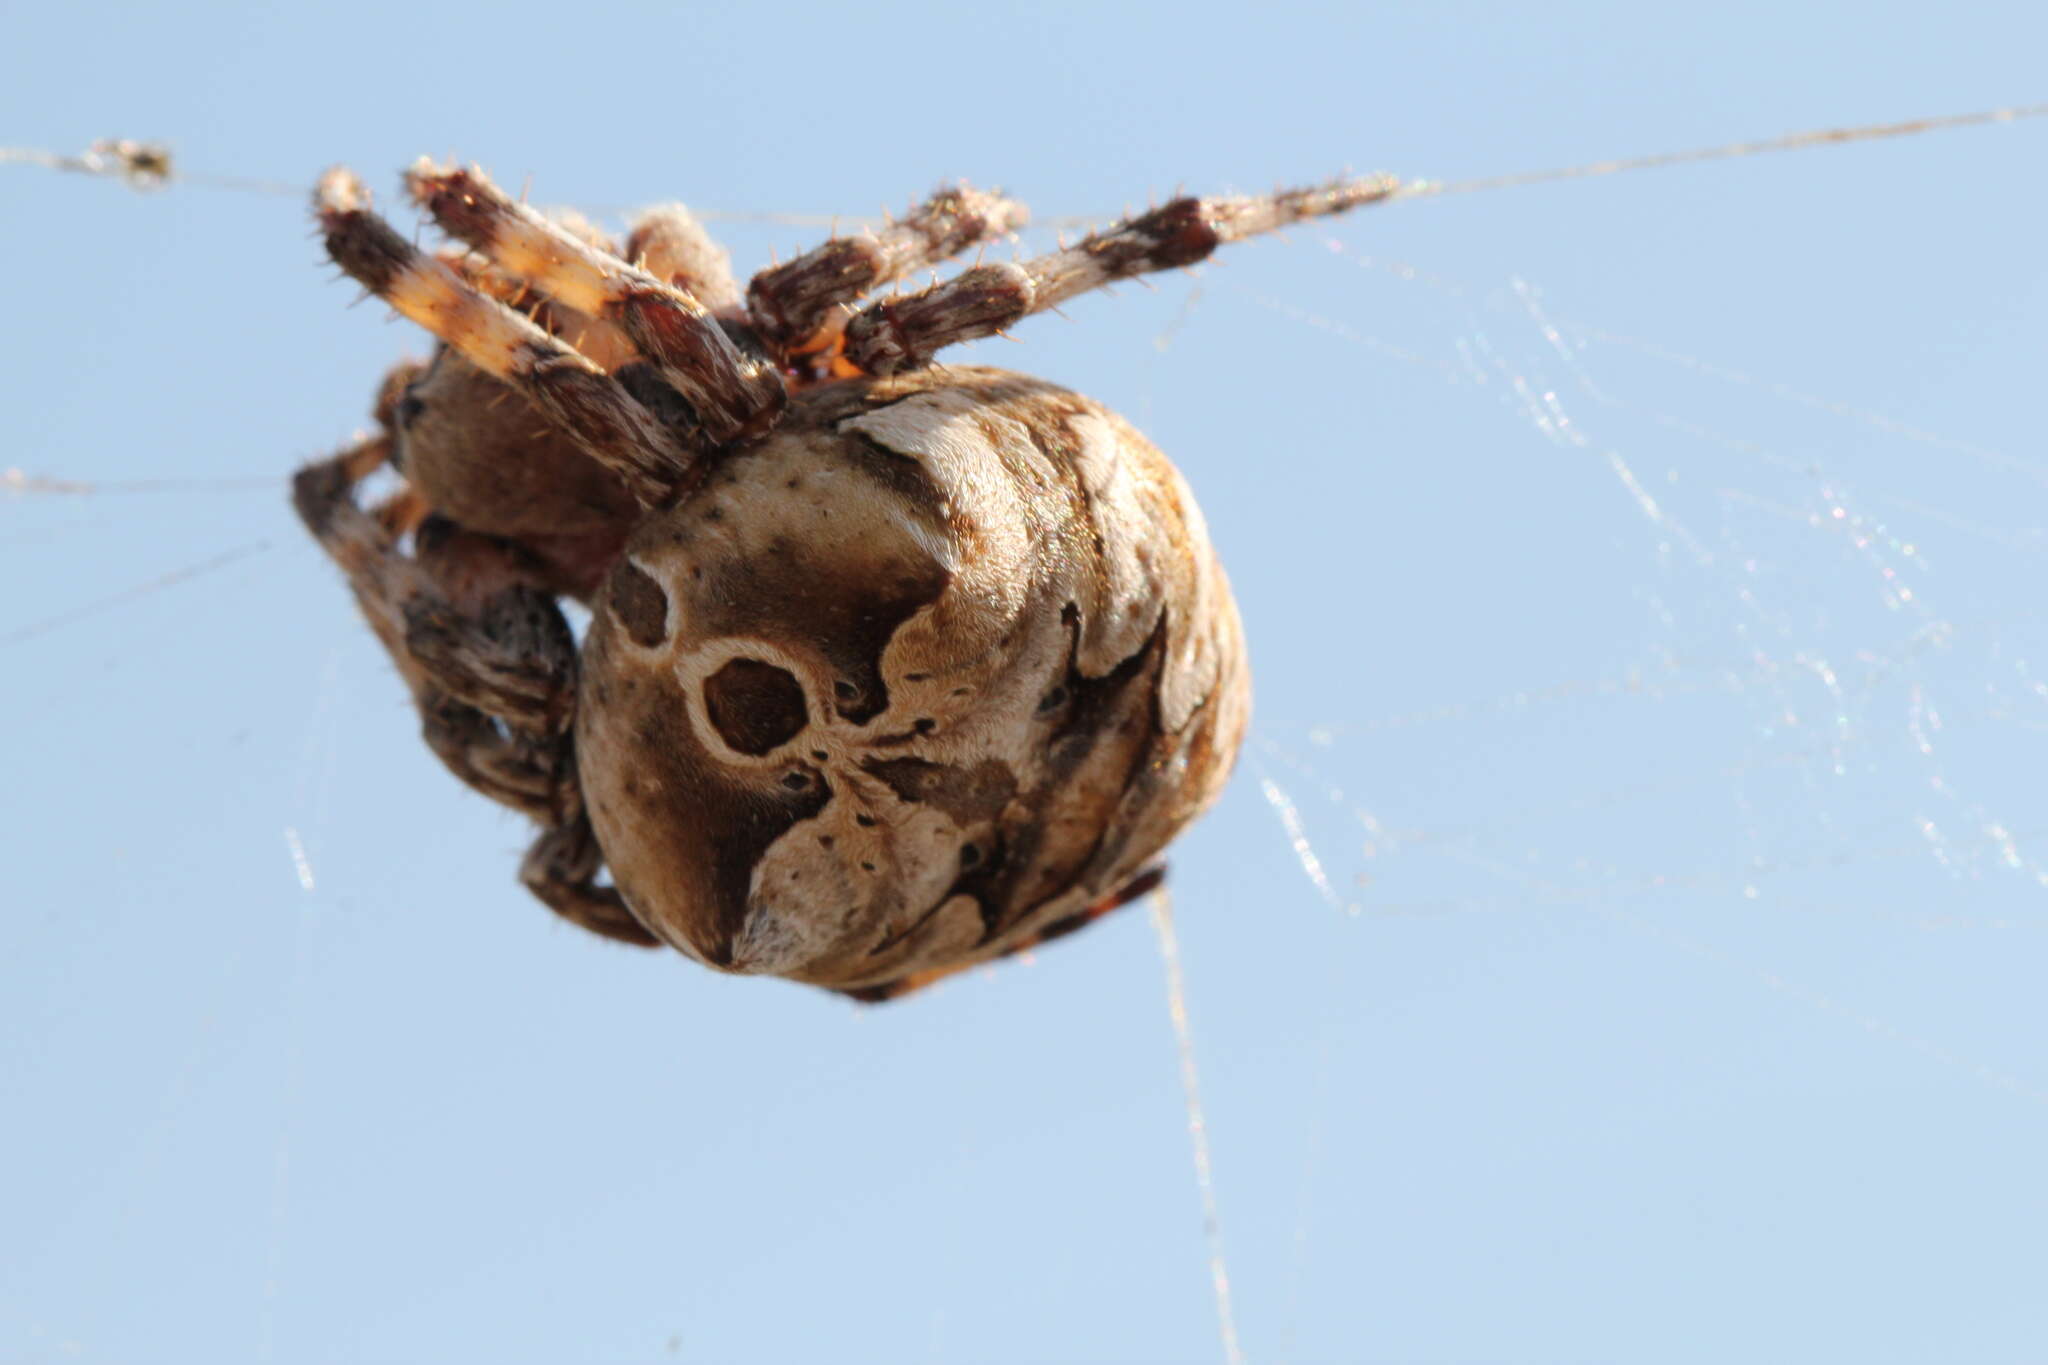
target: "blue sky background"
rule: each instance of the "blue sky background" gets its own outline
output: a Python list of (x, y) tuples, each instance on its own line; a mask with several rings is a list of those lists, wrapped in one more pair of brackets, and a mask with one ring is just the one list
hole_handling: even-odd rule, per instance
[[(2048, 1091), (2040, 980), (2048, 934), (2048, 624), (2039, 605), (2048, 516), (2041, 394), (2045, 122), (1388, 206), (1040, 320), (972, 354), (1078, 386), (1133, 416), (1188, 473), (1233, 571), (1257, 656), (1258, 732), (1224, 805), (1175, 849), (1176, 902), (1237, 1332), (1249, 1360), (2038, 1360)], [(380, 371), (423, 341), (329, 278), (296, 195), (163, 192), (0, 165), (1, 465), (99, 490), (0, 496), (0, 845), (9, 868), (0, 953), (0, 1360), (1218, 1360), (1223, 1354), (1159, 951), (1143, 913), (882, 1011), (608, 946), (553, 921), (513, 880), (525, 830), (437, 768), (384, 659), (285, 505), (285, 475), (359, 427)], [(423, 151), (472, 157), (542, 201), (617, 210), (678, 196), (711, 213), (744, 269), (816, 238), (760, 214), (873, 214), (957, 175), (1010, 189), (1046, 216), (1110, 214), (1153, 195), (1303, 181), (1346, 167), (1452, 179), (2042, 99), (2048, 13), (2022, 5), (781, 6), (754, 14), (513, 4), (485, 10), (12, 7), (0, 64), (0, 143), (71, 150), (108, 134), (168, 139), (187, 168), (303, 184), (343, 160), (393, 200), (398, 168)]]

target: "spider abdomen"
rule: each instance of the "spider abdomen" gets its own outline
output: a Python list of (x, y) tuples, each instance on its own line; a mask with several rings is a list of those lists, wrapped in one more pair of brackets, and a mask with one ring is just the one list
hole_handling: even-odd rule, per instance
[(1218, 793), (1241, 738), (1248, 709), (1248, 676), (1237, 615), (1198, 509), (1175, 469), (1129, 425), (1088, 398), (1022, 375), (965, 368), (832, 384), (800, 393), (775, 435), (726, 457), (689, 495), (638, 526), (600, 597), (583, 654), (576, 763), (598, 840), (631, 912), (660, 938), (711, 965), (862, 992), (1013, 952), (1118, 892)]

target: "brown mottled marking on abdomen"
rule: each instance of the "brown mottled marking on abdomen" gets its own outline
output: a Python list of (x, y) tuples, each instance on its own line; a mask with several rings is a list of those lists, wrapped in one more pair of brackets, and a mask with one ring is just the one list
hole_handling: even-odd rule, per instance
[(902, 801), (932, 804), (964, 827), (993, 819), (1017, 793), (1017, 779), (1008, 766), (997, 760), (986, 760), (964, 769), (912, 758), (865, 761), (864, 770), (880, 778)]
[[(984, 369), (827, 385), (800, 396), (776, 435), (723, 461), (701, 485), (636, 532), (585, 650), (586, 688), (636, 679), (631, 701), (586, 709), (578, 723), (578, 758), (593, 818), (618, 883), (637, 915), (664, 937), (719, 965), (860, 992), (987, 960), (1081, 920), (1145, 868), (1174, 833), (1213, 799), (1242, 728), (1244, 671), (1233, 609), (1193, 505), (1173, 468), (1124, 423), (1085, 398), (1034, 379)], [(670, 635), (653, 639), (634, 574), (659, 590)]]

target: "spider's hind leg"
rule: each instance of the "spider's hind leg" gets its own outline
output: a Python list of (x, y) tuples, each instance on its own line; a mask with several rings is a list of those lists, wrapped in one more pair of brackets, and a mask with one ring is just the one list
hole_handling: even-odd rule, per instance
[[(302, 469), (294, 480), (294, 501), (302, 521), (342, 570), (374, 631), (412, 692), (428, 746), (463, 783), (545, 827), (522, 869), (522, 881), (551, 909), (585, 928), (615, 940), (653, 947), (656, 941), (629, 914), (615, 891), (595, 884), (601, 858), (583, 811), (575, 769), (572, 732), (577, 680), (577, 644), (551, 593), (529, 581), (534, 570), (506, 543), (424, 516), (424, 505), (407, 490), (376, 509), (364, 509), (354, 495), (359, 483), (387, 464), (392, 440), (385, 432)], [(402, 539), (410, 531), (416, 553), (406, 554)]]
[[(310, 531), (345, 573), (365, 615), (417, 696), (432, 693), (485, 713), (510, 728), (538, 734), (564, 730), (574, 711), (575, 641), (551, 594), (534, 585), (532, 569), (509, 546), (424, 516), (424, 509), (408, 489), (374, 510), (363, 509), (352, 495), (356, 483), (383, 462), (390, 438), (379, 435), (302, 469), (294, 479), (294, 505)], [(404, 554), (399, 539), (412, 532), (419, 555)]]
[(587, 819), (579, 817), (575, 822), (545, 831), (533, 844), (521, 865), (521, 880), (533, 894), (558, 915), (600, 936), (638, 946), (659, 947), (661, 942), (633, 917), (616, 888), (597, 884), (595, 880), (603, 859)]

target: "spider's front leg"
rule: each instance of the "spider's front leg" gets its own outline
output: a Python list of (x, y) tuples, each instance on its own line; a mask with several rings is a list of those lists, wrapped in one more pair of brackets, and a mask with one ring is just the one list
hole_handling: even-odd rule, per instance
[(866, 374), (887, 375), (921, 367), (946, 346), (999, 333), (1023, 318), (1120, 279), (1198, 264), (1222, 244), (1273, 231), (1305, 219), (1333, 215), (1388, 198), (1399, 186), (1392, 177), (1374, 176), (1261, 196), (1181, 198), (1087, 236), (1069, 248), (1018, 263), (979, 266), (915, 294), (872, 304), (846, 323), (847, 359)]
[[(294, 480), (294, 504), (309, 530), (344, 572), (365, 615), (412, 692), (429, 749), (464, 783), (544, 826), (522, 870), (522, 881), (551, 909), (585, 928), (616, 940), (652, 947), (657, 942), (630, 914), (616, 891), (595, 882), (602, 861), (577, 786), (572, 736), (577, 674), (576, 642), (552, 595), (536, 586), (534, 570), (507, 544), (423, 515), (418, 500), (403, 492), (373, 512), (358, 505), (355, 487), (387, 462), (392, 441), (387, 431), (302, 469)], [(405, 554), (400, 537), (412, 534), (417, 555)], [(403, 376), (395, 374), (385, 393), (401, 388)]]
[(623, 479), (643, 506), (661, 506), (689, 476), (695, 461), (691, 443), (594, 362), (474, 286), (445, 263), (419, 251), (370, 210), (368, 192), (351, 173), (338, 168), (322, 178), (315, 197), (316, 212), (330, 257), (365, 288), (441, 339), (479, 369), (511, 386), (535, 405), (560, 432)]
[(787, 393), (772, 363), (742, 350), (696, 297), (582, 239), (524, 205), (508, 199), (480, 170), (437, 167), (424, 159), (407, 173), (407, 189), (445, 232), (567, 306), (620, 327), (665, 383), (686, 398), (709, 444), (720, 444), (765, 434), (781, 414)]
[(844, 329), (848, 307), (869, 292), (1019, 230), (1028, 220), (1028, 212), (1021, 202), (961, 185), (939, 189), (902, 219), (890, 222), (880, 231), (835, 238), (785, 264), (764, 269), (753, 277), (747, 289), (747, 309), (755, 331), (778, 357), (832, 351)]

